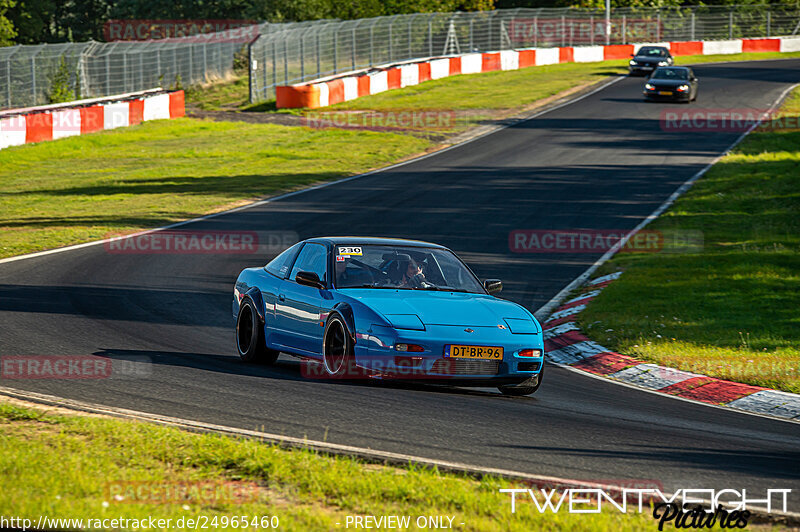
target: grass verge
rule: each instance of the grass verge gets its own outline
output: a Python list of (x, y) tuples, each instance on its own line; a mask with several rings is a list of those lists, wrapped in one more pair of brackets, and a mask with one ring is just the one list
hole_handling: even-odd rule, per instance
[(54, 414), (0, 402), (0, 467), (4, 485), (0, 493), (0, 515), (36, 519), (43, 514), (50, 518), (95, 519), (117, 518), (138, 519), (172, 519), (173, 529), (180, 518), (207, 520), (248, 516), (277, 516), (280, 530), (344, 530), (348, 515), (440, 516), (452, 517), (453, 528), (464, 530), (640, 530), (657, 522), (647, 514), (604, 511), (600, 514), (569, 515), (563, 507), (559, 513), (538, 513), (530, 502), (517, 502), (517, 513), (511, 514), (509, 496), (498, 489), (521, 486), (491, 476), (480, 480), (413, 466), (402, 468), (368, 464), (353, 458), (325, 456), (308, 450), (287, 450), (261, 442), (214, 435), (202, 435), (143, 423), (95, 417)]
[[(600, 274), (624, 268), (625, 274), (602, 292), (580, 316), (580, 324), (590, 337), (613, 350), (667, 366), (745, 383), (800, 393), (800, 318), (796, 310), (800, 307), (800, 129), (786, 129), (751, 133), (735, 150), (718, 163), (648, 229), (667, 232), (700, 231), (705, 245), (699, 253), (620, 253), (602, 267)], [(782, 106), (781, 114), (794, 118), (794, 128), (800, 118), (800, 89), (796, 89)]]
[[(368, 96), (333, 106), (328, 109), (345, 110), (450, 109), (455, 110), (498, 109), (502, 110), (518, 108), (579, 85), (596, 81), (602, 76), (627, 73), (627, 59), (592, 63), (568, 63), (527, 68), (519, 70), (456, 76), (426, 82), (419, 85)], [(252, 105), (246, 102), (249, 98), (247, 78), (243, 77), (236, 80), (217, 84), (204, 88), (192, 88), (187, 91), (187, 103), (204, 110), (253, 110), (274, 109), (269, 105)], [(683, 56), (676, 59), (676, 64), (696, 64), (716, 62), (747, 61), (800, 57), (800, 52), (783, 53), (766, 52), (758, 53)], [(303, 113), (298, 110), (286, 110), (285, 112)], [(453, 99), (453, 93), (458, 94), (458, 100)]]
[(144, 123), (134, 127), (0, 150), (0, 258), (101, 238), (111, 233), (125, 233), (167, 224), (223, 209), (269, 195), (351, 175), (388, 164), (429, 148), (429, 141), (405, 135), (351, 130), (317, 130), (268, 124), (252, 124), (179, 119)]

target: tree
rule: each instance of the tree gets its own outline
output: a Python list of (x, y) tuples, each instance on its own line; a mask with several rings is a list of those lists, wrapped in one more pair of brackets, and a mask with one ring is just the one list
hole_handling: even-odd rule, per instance
[(7, 11), (14, 6), (14, 0), (0, 0), (0, 47), (5, 46), (13, 45), (13, 40), (17, 35), (12, 22), (6, 16)]

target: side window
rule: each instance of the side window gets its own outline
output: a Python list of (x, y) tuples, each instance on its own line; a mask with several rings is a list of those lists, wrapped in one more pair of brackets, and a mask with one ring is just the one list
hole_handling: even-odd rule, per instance
[(274, 275), (282, 279), (285, 278), (294, 258), (302, 245), (302, 241), (292, 246), (284, 251), (266, 265), (265, 270)]
[(315, 272), (321, 281), (327, 282), (327, 248), (321, 244), (313, 243), (307, 243), (301, 251), (295, 263), (290, 276), (290, 280), (295, 280), (298, 271)]

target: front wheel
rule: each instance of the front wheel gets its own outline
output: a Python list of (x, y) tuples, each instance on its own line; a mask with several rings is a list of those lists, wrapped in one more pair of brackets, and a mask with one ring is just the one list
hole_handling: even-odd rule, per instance
[(249, 299), (244, 299), (241, 304), (236, 325), (236, 335), (237, 349), (241, 360), (251, 363), (273, 364), (277, 359), (279, 355), (278, 351), (266, 348), (262, 324), (255, 307), (254, 303)]
[(498, 387), (499, 391), (504, 395), (511, 396), (523, 396), (530, 395), (536, 392), (541, 385), (544, 369), (544, 365), (537, 376), (535, 376), (517, 385), (503, 385)]
[(353, 352), (353, 343), (343, 319), (337, 313), (330, 316), (326, 325), (323, 340), (323, 361), (325, 369), (329, 376), (338, 378), (342, 378), (355, 375), (355, 364)]

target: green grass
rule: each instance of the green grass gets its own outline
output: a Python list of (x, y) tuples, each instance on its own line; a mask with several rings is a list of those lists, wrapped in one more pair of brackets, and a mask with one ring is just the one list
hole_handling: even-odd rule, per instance
[[(627, 59), (594, 63), (572, 63), (525, 68), (521, 70), (457, 76), (425, 82), (419, 85), (364, 97), (327, 108), (333, 110), (447, 109), (460, 110), (489, 109), (515, 109), (579, 85), (600, 80), (603, 76), (625, 73), (627, 69)], [(204, 88), (189, 88), (186, 94), (187, 102), (205, 110), (233, 109), (246, 110), (274, 110), (274, 106), (267, 104), (250, 105), (247, 101), (249, 96), (247, 77), (242, 77), (232, 81), (221, 82)], [(676, 58), (676, 64), (695, 64), (718, 62), (774, 59), (800, 57), (800, 52), (783, 53), (766, 52), (734, 54), (684, 56)], [(454, 101), (453, 93), (459, 94)]]
[(0, 150), (0, 258), (96, 239), (111, 233), (122, 233), (172, 223), (276, 193), (347, 176), (391, 163), (430, 147), (428, 141), (404, 135), (360, 131), (324, 130), (269, 125), (179, 119), (149, 122), (131, 128)]
[(235, 110), (249, 106), (249, 78), (245, 75), (233, 79), (202, 86), (195, 86), (185, 89), (185, 99), (187, 104), (193, 104), (200, 109), (208, 111), (227, 110)]
[[(4, 481), (0, 496), (0, 515), (37, 519), (40, 514), (55, 518), (101, 519), (114, 517), (167, 519), (232, 516), (278, 516), (281, 530), (307, 531), (345, 529), (346, 515), (453, 515), (456, 529), (481, 531), (552, 530), (637, 530), (656, 527), (651, 515), (605, 511), (601, 514), (538, 513), (530, 502), (518, 502), (516, 514), (510, 512), (509, 496), (498, 489), (522, 486), (497, 478), (476, 479), (414, 466), (401, 468), (367, 464), (352, 458), (326, 456), (304, 449), (288, 450), (260, 442), (215, 435), (202, 435), (143, 423), (92, 417), (54, 415), (0, 403), (0, 475)], [(151, 487), (166, 489), (179, 483), (192, 487), (224, 485), (206, 496), (162, 500), (148, 496)]]
[[(703, 233), (704, 248), (698, 253), (619, 254), (602, 268), (602, 273), (624, 268), (625, 274), (600, 294), (580, 316), (581, 325), (593, 339), (614, 350), (668, 366), (751, 384), (800, 393), (800, 202), (800, 129), (752, 133), (736, 150), (720, 161), (648, 229), (666, 231), (699, 231)], [(800, 89), (795, 90), (781, 110), (786, 116), (800, 116)]]

